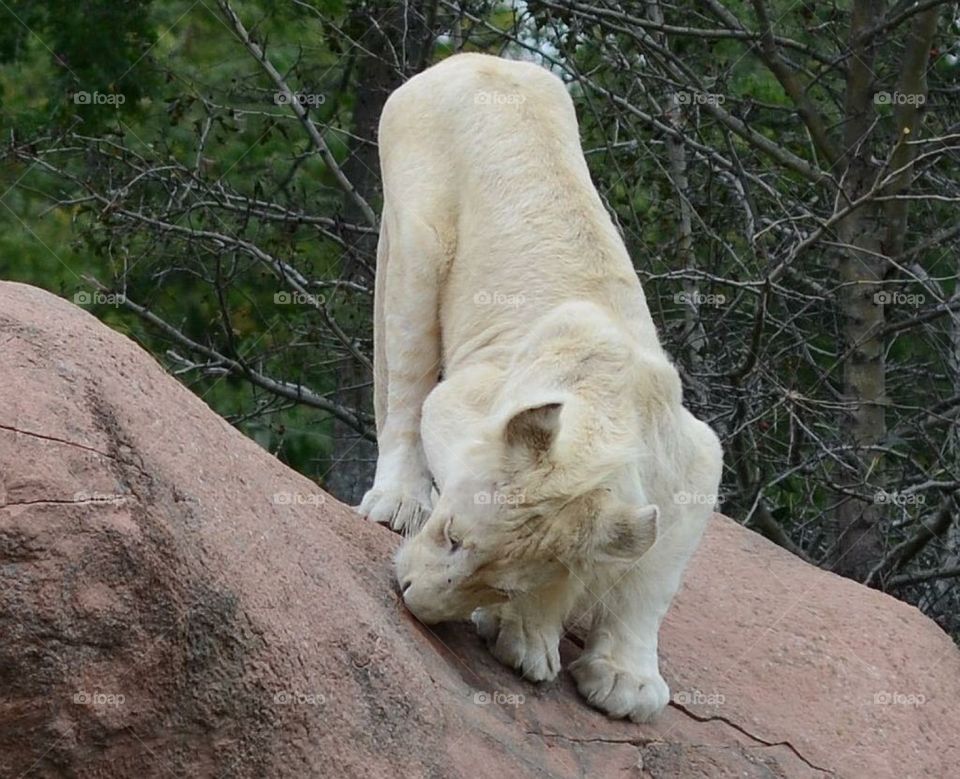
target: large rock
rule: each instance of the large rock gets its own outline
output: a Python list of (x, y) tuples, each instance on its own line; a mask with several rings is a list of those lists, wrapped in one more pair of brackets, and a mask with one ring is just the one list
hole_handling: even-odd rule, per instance
[[(950, 777), (960, 773), (960, 654), (947, 636), (912, 607), (805, 564), (727, 519), (716, 517), (663, 631), (663, 668), (676, 700), (653, 726), (610, 721), (586, 707), (565, 675), (545, 688), (526, 684), (492, 660), (466, 625), (427, 629), (407, 615), (395, 593), (389, 560), (398, 538), (363, 521), (230, 427), (135, 345), (64, 300), (28, 286), (0, 283), (0, 776), (5, 777), (607, 777)], [(579, 650), (565, 643), (567, 661)]]

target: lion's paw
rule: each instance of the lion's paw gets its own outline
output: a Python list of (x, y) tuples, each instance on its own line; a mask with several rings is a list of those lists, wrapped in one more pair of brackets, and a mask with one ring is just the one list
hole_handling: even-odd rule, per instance
[(502, 663), (519, 671), (524, 678), (536, 682), (554, 680), (560, 669), (559, 643), (562, 632), (559, 628), (540, 623), (536, 620), (525, 618), (522, 613), (508, 604), (502, 607), (476, 610), (472, 618), (480, 636), (486, 641), (492, 654)]
[(499, 632), (500, 624), (500, 606), (493, 606), (495, 607), (481, 608), (476, 609), (471, 616), (471, 620), (476, 628), (479, 636), (487, 643), (495, 641)]
[(366, 493), (357, 510), (361, 515), (377, 523), (384, 524), (405, 535), (412, 535), (419, 531), (431, 513), (429, 491), (424, 495), (422, 489), (417, 493), (401, 490), (379, 488), (375, 486)]
[(669, 701), (669, 687), (655, 668), (652, 673), (640, 674), (631, 673), (615, 663), (608, 657), (601, 657), (584, 654), (570, 665), (570, 670), (577, 683), (579, 691), (590, 704), (614, 718), (628, 717), (636, 723), (648, 722), (663, 710)]

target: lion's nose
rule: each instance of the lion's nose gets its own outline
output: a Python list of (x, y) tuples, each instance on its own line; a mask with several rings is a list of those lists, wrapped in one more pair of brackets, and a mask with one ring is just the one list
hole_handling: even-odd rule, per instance
[(401, 595), (405, 595), (407, 591), (412, 585), (412, 580), (409, 579), (401, 585)]

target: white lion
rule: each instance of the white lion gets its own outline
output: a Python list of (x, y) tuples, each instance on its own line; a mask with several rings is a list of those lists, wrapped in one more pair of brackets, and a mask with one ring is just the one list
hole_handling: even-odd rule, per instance
[(468, 53), (452, 57), (408, 81), (388, 99), (380, 123), (380, 149), (385, 197), (376, 276), (375, 401), (380, 450), (375, 480), (358, 511), (411, 534), (396, 557), (397, 574), (407, 607), (424, 623), (472, 618), (498, 658), (533, 680), (553, 680), (560, 668), (558, 645), (566, 624), (584, 619), (589, 629), (584, 651), (569, 667), (587, 701), (611, 715), (645, 722), (666, 706), (670, 692), (658, 669), (658, 629), (709, 516), (721, 476), (722, 453), (714, 432), (684, 409), (679, 376), (662, 349), (631, 260), (590, 179), (580, 144), (573, 105), (560, 79), (534, 65)]

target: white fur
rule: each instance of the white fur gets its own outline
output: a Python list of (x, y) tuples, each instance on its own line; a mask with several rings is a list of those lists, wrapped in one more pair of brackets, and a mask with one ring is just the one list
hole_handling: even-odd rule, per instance
[[(425, 623), (472, 617), (498, 658), (535, 680), (552, 680), (560, 669), (558, 642), (572, 620), (588, 621), (586, 648), (570, 669), (587, 701), (613, 716), (645, 721), (665, 707), (670, 693), (658, 670), (658, 629), (710, 513), (721, 473), (721, 447), (712, 431), (683, 408), (679, 377), (661, 347), (629, 256), (588, 175), (572, 103), (561, 81), (538, 66), (469, 54), (455, 56), (411, 79), (387, 100), (379, 129), (385, 198), (376, 285), (375, 395), (380, 451), (375, 483), (360, 507), (361, 514), (412, 534), (397, 555), (397, 572), (408, 608)], [(431, 501), (431, 479), (440, 491)]]

